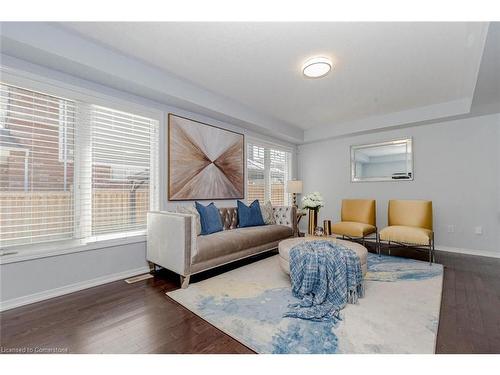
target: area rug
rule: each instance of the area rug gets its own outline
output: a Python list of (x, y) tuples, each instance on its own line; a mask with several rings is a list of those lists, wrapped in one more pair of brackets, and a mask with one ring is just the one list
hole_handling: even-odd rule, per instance
[(191, 285), (166, 294), (213, 325), (258, 353), (434, 353), (439, 317), (443, 275), (443, 265), (435, 264), (397, 257), (369, 254), (364, 297), (356, 304), (347, 306), (342, 312), (342, 320), (336, 324), (328, 322), (316, 322), (282, 317), (288, 305), (296, 301), (291, 292), (290, 279), (280, 268), (277, 255)]

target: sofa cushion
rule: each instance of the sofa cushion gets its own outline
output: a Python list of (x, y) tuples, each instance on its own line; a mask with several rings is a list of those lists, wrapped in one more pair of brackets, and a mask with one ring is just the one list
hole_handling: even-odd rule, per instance
[(234, 229), (238, 227), (238, 215), (237, 208), (233, 207), (220, 207), (219, 210), (221, 218), (223, 225), (223, 229), (226, 230)]
[(265, 225), (251, 227), (239, 228), (197, 237), (197, 252), (193, 259), (193, 263), (199, 262), (256, 247), (293, 236), (293, 230), (289, 227), (281, 225)]
[(259, 226), (264, 225), (264, 222), (261, 211), (259, 201), (255, 200), (248, 206), (239, 200), (237, 202), (238, 212), (238, 216), (239, 226), (242, 227)]
[(204, 206), (201, 204), (195, 201), (196, 208), (200, 215), (201, 227), (201, 235), (207, 235), (213, 233), (218, 232), (223, 230), (222, 222), (219, 211), (212, 201), (208, 206)]
[(284, 207), (274, 207), (273, 209), (275, 222), (276, 224), (285, 225), (292, 227), (296, 226), (296, 218), (295, 211), (296, 213), (296, 208), (291, 206), (286, 206)]
[(274, 210), (271, 202), (269, 201), (268, 201), (263, 205), (260, 206), (263, 219), (265, 224), (276, 224), (276, 221), (274, 215)]

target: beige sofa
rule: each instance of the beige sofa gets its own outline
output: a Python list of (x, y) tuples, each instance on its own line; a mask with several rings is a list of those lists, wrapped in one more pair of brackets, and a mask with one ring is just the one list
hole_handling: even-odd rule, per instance
[(277, 248), (280, 241), (287, 238), (295, 236), (297, 232), (296, 207), (273, 207), (274, 218), (277, 224), (240, 228), (238, 227), (237, 208), (219, 208), (224, 228), (223, 231), (207, 235), (197, 235), (194, 215), (170, 212), (149, 212), (147, 218), (147, 259), (153, 267), (157, 265), (173, 271), (181, 276), (181, 284), (184, 289), (189, 285), (189, 279), (191, 275), (241, 259)]

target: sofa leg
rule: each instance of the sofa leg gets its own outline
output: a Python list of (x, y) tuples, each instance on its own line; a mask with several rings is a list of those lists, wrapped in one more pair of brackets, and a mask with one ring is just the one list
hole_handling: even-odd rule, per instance
[(183, 289), (187, 288), (189, 286), (190, 276), (191, 275), (182, 276), (182, 275), (180, 276), (181, 288)]
[(152, 262), (148, 261), (148, 265), (150, 270), (150, 273), (154, 274), (155, 272), (156, 274), (156, 264), (155, 264)]

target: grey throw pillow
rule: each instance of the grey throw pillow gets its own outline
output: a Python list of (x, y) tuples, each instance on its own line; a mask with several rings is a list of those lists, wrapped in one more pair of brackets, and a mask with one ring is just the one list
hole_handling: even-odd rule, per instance
[(175, 212), (180, 213), (187, 214), (191, 214), (195, 216), (196, 234), (199, 235), (201, 234), (201, 223), (200, 216), (195, 206), (182, 206), (178, 205)]
[(266, 204), (260, 206), (263, 219), (265, 224), (276, 224), (276, 223), (274, 215), (272, 203), (269, 201), (265, 203)]

